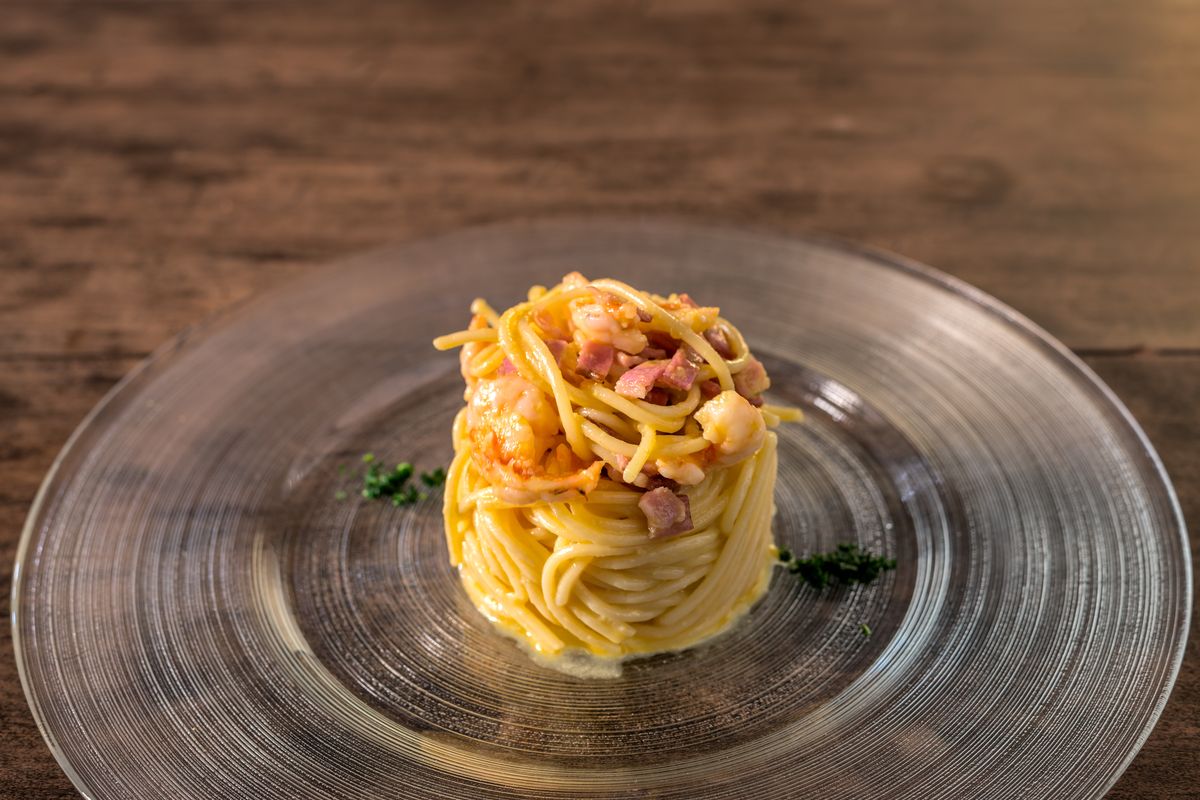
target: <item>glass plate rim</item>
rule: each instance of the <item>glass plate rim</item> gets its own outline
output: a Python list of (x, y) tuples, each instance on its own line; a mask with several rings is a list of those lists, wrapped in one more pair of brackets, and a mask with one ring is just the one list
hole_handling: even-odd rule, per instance
[(283, 289), (319, 279), (328, 272), (363, 259), (451, 239), (486, 235), (507, 230), (574, 230), (615, 227), (740, 237), (760, 242), (772, 240), (781, 245), (808, 244), (855, 255), (928, 284), (968, 302), (1019, 331), (1055, 359), (1065, 374), (1075, 373), (1106, 401), (1139, 444), (1157, 479), (1153, 487), (1165, 492), (1182, 558), (1184, 613), (1171, 645), (1172, 655), (1169, 675), (1141, 733), (1104, 788), (1106, 794), (1135, 759), (1156, 726), (1175, 687), (1185, 657), (1194, 599), (1194, 580), (1187, 526), (1178, 496), (1162, 460), (1140, 424), (1115, 392), (1073, 351), (1030, 318), (974, 285), (932, 266), (881, 247), (818, 231), (788, 231), (751, 224), (716, 223), (667, 215), (653, 217), (606, 215), (596, 216), (512, 217), (479, 224), (429, 231), (322, 262), (303, 275), (220, 308), (165, 340), (110, 388), (77, 425), (54, 458), (38, 488), (22, 528), (14, 559), (10, 600), (10, 630), (19, 680), (30, 712), (43, 739), (60, 768), (83, 797), (91, 800), (93, 794), (47, 727), (24, 663), (20, 630), (22, 569), (48, 498), (58, 478), (61, 467), (106, 410), (133, 393), (152, 371), (182, 350), (191, 340), (201, 340), (242, 316), (252, 314), (260, 302)]

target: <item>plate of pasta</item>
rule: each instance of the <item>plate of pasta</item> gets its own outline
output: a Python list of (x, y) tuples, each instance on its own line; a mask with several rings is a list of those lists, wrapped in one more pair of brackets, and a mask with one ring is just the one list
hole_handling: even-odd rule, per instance
[(1191, 576), (1182, 516), (1159, 458), (1120, 401), (1069, 351), (1015, 311), (935, 270), (853, 244), (681, 223), (619, 220), (504, 223), (399, 245), (350, 259), (248, 303), (165, 346), (120, 383), (77, 430), (47, 476), (21, 539), (13, 592), (14, 643), (26, 696), (51, 749), (80, 792), (91, 798), (858, 798), (1098, 798), (1109, 789), (1154, 726), (1179, 668), (1189, 620)]

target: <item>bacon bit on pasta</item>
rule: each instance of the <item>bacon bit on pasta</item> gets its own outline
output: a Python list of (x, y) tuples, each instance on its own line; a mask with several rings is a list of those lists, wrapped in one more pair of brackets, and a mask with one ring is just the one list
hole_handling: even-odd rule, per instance
[(638, 505), (647, 518), (649, 535), (652, 539), (669, 537), (693, 530), (693, 524), (690, 511), (690, 501), (686, 495), (674, 493), (664, 486), (647, 491), (638, 501)]
[(617, 364), (626, 369), (630, 369), (646, 361), (646, 359), (639, 355), (633, 355), (621, 352), (618, 352), (615, 357)]
[(704, 331), (703, 336), (720, 356), (727, 360), (733, 359), (735, 355), (729, 342), (726, 332), (721, 328), (715, 326)]
[(568, 344), (567, 340), (561, 339), (550, 339), (545, 342), (555, 360), (560, 366)]
[(666, 363), (659, 361), (641, 363), (627, 371), (615, 382), (614, 391), (622, 396), (639, 399), (644, 399), (651, 390), (658, 379), (666, 369)]
[(699, 372), (699, 367), (693, 358), (694, 354), (687, 346), (678, 348), (658, 380), (664, 386), (682, 391), (690, 390)]
[(664, 389), (656, 387), (650, 390), (645, 397), (646, 402), (656, 405), (664, 406), (669, 405), (671, 399), (669, 393)]
[(603, 380), (613, 365), (614, 357), (614, 348), (610, 345), (593, 340), (588, 340), (581, 346), (577, 364), (577, 371), (582, 373), (595, 380)]
[(648, 358), (662, 358), (674, 353), (678, 349), (680, 342), (665, 331), (651, 330), (646, 333), (646, 337), (648, 341), (648, 345), (647, 349), (653, 348), (652, 354), (648, 354), (644, 351), (639, 353)]
[(770, 387), (770, 380), (761, 362), (750, 356), (745, 367), (733, 376), (734, 385), (737, 392), (751, 401)]

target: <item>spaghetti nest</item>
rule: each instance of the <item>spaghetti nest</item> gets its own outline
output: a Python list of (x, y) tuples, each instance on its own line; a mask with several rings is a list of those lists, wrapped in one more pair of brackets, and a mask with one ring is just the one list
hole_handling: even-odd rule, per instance
[(439, 350), (459, 347), (466, 403), (453, 425), (454, 458), (448, 474), (444, 510), (449, 556), (473, 602), (489, 619), (542, 654), (554, 656), (571, 647), (605, 658), (685, 648), (724, 630), (766, 590), (772, 561), (771, 521), (776, 470), (776, 438), (769, 428), (800, 416), (797, 410), (763, 404), (770, 379), (735, 327), (719, 316), (718, 308), (699, 306), (686, 295), (654, 296), (614, 280), (591, 281), (574, 272), (553, 288), (533, 287), (525, 301), (498, 315), (483, 299), (474, 301), (469, 328), (434, 340)]

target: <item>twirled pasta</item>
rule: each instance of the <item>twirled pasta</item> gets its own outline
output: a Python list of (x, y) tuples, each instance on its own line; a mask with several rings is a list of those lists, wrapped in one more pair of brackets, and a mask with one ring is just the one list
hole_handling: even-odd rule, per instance
[(699, 307), (685, 295), (655, 296), (614, 280), (589, 280), (574, 272), (553, 288), (532, 287), (527, 300), (498, 315), (483, 299), (474, 301), (469, 328), (434, 340), (439, 349), (459, 348), (467, 403), (452, 426), (455, 457), (448, 472), (444, 510), (448, 551), (470, 598), (486, 617), (545, 656), (577, 648), (603, 658), (687, 648), (722, 631), (766, 590), (772, 561), (771, 521), (776, 470), (776, 436), (769, 428), (800, 417), (798, 410), (762, 404), (761, 393), (770, 382), (738, 331), (712, 307)]

